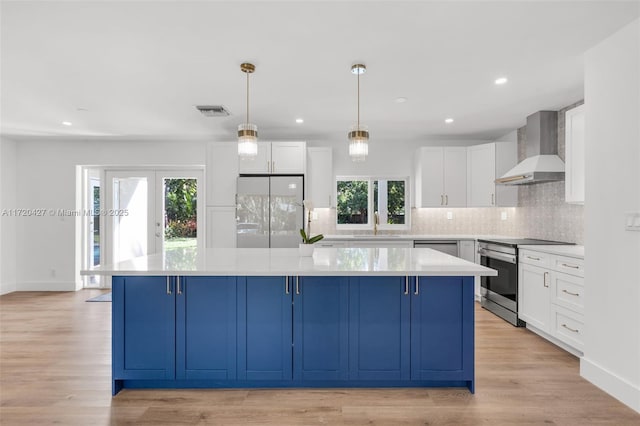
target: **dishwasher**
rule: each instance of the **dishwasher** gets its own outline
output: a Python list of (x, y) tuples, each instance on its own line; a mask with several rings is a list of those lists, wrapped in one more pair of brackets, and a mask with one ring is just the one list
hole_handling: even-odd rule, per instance
[(450, 255), (458, 257), (458, 240), (414, 240), (414, 248), (430, 248)]

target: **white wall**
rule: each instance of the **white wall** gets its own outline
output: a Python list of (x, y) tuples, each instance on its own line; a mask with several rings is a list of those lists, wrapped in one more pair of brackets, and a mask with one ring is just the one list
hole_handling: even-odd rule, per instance
[(16, 290), (16, 224), (18, 219), (13, 216), (8, 216), (8, 210), (16, 208), (16, 170), (17, 148), (16, 142), (4, 138), (0, 138), (0, 253), (0, 294), (8, 293)]
[(640, 412), (640, 232), (625, 231), (625, 212), (640, 211), (640, 26), (638, 19), (585, 53), (586, 154), (585, 245), (585, 348), (581, 366), (582, 376)]
[(16, 208), (16, 171), (17, 149), (16, 142), (5, 138), (0, 138), (0, 256), (0, 294), (3, 294), (15, 291), (16, 287), (16, 224), (18, 219), (14, 216), (10, 216), (10, 209)]
[[(205, 142), (155, 142), (139, 141), (133, 142), (111, 141), (28, 141), (19, 140), (18, 145), (17, 178), (19, 183), (16, 204), (21, 208), (64, 209), (76, 210), (76, 165), (205, 165)], [(17, 219), (17, 290), (74, 290), (79, 286), (78, 279), (74, 272), (76, 267), (75, 245), (77, 229), (75, 217), (26, 217)]]

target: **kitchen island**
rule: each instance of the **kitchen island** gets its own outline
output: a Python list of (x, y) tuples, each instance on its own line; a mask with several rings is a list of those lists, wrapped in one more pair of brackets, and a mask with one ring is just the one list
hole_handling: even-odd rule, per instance
[(139, 258), (82, 272), (113, 276), (112, 331), (112, 355), (113, 395), (126, 388), (364, 387), (465, 387), (474, 392), (474, 300), (473, 277), (477, 275), (496, 275), (496, 271), (429, 249), (395, 248), (317, 248), (312, 257), (300, 257), (297, 249), (208, 249), (202, 252), (179, 250)]

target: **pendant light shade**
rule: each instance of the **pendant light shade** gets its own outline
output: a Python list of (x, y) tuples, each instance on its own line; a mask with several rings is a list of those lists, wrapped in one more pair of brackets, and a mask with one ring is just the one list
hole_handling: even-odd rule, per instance
[(357, 124), (352, 127), (348, 135), (349, 141), (349, 154), (353, 162), (364, 162), (368, 154), (368, 147), (369, 133), (367, 127), (360, 124), (360, 75), (366, 73), (366, 66), (362, 64), (354, 64), (351, 68), (351, 72), (357, 75)]
[(258, 148), (257, 145), (258, 135), (257, 126), (249, 122), (249, 75), (255, 71), (255, 66), (250, 63), (243, 63), (241, 66), (241, 71), (245, 73), (247, 77), (247, 85), (246, 122), (239, 125), (238, 128), (238, 153), (241, 158), (252, 158), (256, 156)]

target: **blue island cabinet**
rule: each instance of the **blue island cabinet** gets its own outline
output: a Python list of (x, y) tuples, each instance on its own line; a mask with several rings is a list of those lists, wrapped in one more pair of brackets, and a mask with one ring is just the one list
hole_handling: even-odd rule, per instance
[(117, 393), (122, 387), (165, 387), (177, 384), (176, 380), (194, 381), (205, 380), (230, 381), (236, 379), (236, 277), (113, 277), (113, 342), (113, 393)]
[(473, 277), (445, 276), (323, 276), (153, 277), (138, 276), (113, 278), (113, 394), (124, 388), (253, 387), (448, 386), (467, 387), (474, 392), (474, 298)]

